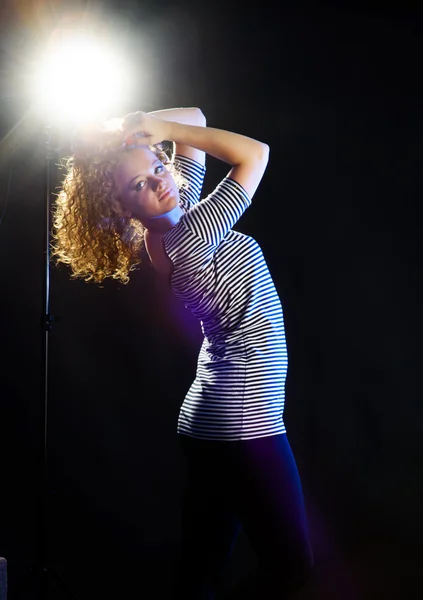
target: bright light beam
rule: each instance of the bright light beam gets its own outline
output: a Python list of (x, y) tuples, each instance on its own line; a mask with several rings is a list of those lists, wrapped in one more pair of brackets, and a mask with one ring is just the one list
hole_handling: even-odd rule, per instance
[(45, 57), (41, 59), (36, 81), (36, 106), (49, 121), (83, 122), (107, 117), (110, 111), (123, 102), (129, 91), (129, 78), (122, 58), (102, 41), (94, 40), (83, 34), (68, 35), (49, 47)]

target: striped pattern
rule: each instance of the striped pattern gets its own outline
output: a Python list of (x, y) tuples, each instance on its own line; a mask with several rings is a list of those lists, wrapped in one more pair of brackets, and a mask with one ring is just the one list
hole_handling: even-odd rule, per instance
[(193, 160), (176, 156), (184, 176), (190, 183), (190, 188), (180, 194), (186, 212), (178, 223), (164, 238), (165, 249), (175, 267), (170, 280), (173, 291), (201, 322), (204, 339), (199, 355), (196, 376), (182, 404), (178, 422), (178, 432), (201, 439), (231, 440), (244, 440), (284, 433), (283, 415), (285, 383), (288, 365), (282, 307), (260, 247), (255, 240), (231, 229), (251, 202), (244, 189), (232, 179), (226, 177), (206, 199), (199, 201), (205, 169)]

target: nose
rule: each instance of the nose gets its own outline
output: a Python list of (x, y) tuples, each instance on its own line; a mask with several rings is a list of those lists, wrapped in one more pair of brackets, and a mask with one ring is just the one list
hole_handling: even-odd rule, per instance
[(161, 191), (166, 187), (166, 183), (164, 180), (164, 179), (158, 177), (154, 177), (153, 182), (153, 187), (154, 191)]

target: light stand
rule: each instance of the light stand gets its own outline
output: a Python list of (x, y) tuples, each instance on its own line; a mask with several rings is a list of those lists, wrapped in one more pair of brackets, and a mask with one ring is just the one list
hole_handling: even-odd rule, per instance
[[(101, 35), (94, 39), (90, 33), (97, 31), (97, 23), (85, 21), (73, 31), (64, 26), (55, 28), (40, 58), (32, 63), (37, 66), (31, 76), (31, 83), (37, 83), (38, 90), (30, 91), (35, 106), (49, 116), (49, 122), (54, 122), (55, 117), (67, 130), (70, 123), (102, 120), (101, 116), (117, 106), (123, 98), (130, 94), (129, 85), (136, 77), (129, 75), (126, 64), (117, 47), (108, 47), (108, 36), (103, 35), (103, 26), (99, 28)], [(38, 481), (37, 486), (37, 539), (39, 543), (36, 563), (31, 567), (13, 595), (13, 600), (46, 600), (47, 584), (51, 579), (69, 600), (76, 600), (75, 595), (70, 591), (56, 571), (47, 565), (47, 517), (46, 502), (50, 495), (48, 487), (48, 394), (49, 336), (54, 320), (50, 310), (50, 249), (52, 160), (57, 149), (52, 146), (52, 126), (44, 126), (46, 170), (45, 219), (45, 242), (44, 253), (45, 267), (43, 297), (43, 313), (41, 323), (42, 347), (42, 393), (40, 401), (40, 450), (37, 466)], [(66, 94), (58, 95), (58, 83), (66, 71)], [(37, 590), (35, 595), (28, 590), (33, 587)]]
[[(30, 567), (28, 574), (18, 588), (17, 598), (21, 598), (32, 582), (35, 587), (35, 599), (40, 600), (47, 600), (47, 585), (49, 580), (54, 581), (56, 585), (65, 595), (69, 600), (77, 600), (76, 596), (70, 591), (57, 571), (47, 565), (47, 528), (46, 501), (49, 495), (48, 483), (48, 377), (49, 355), (49, 336), (54, 319), (50, 312), (50, 239), (51, 217), (51, 187), (52, 163), (54, 156), (52, 140), (52, 131), (50, 126), (45, 126), (46, 169), (45, 218), (45, 239), (44, 256), (45, 264), (43, 296), (44, 313), (41, 324), (42, 332), (42, 370), (43, 384), (40, 405), (40, 440), (39, 473), (37, 508), (38, 558), (36, 563)], [(33, 595), (24, 595), (24, 597), (33, 599)]]

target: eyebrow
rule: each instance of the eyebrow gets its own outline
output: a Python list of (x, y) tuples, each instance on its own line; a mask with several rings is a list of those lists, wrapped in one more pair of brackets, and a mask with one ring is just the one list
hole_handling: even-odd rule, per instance
[[(132, 178), (127, 185), (129, 189), (130, 187), (135, 180), (140, 177), (145, 176), (142, 174), (138, 174)], [(158, 159), (156, 159), (152, 165), (152, 167), (154, 167), (158, 164), (156, 163), (162, 164), (160, 160)]]

